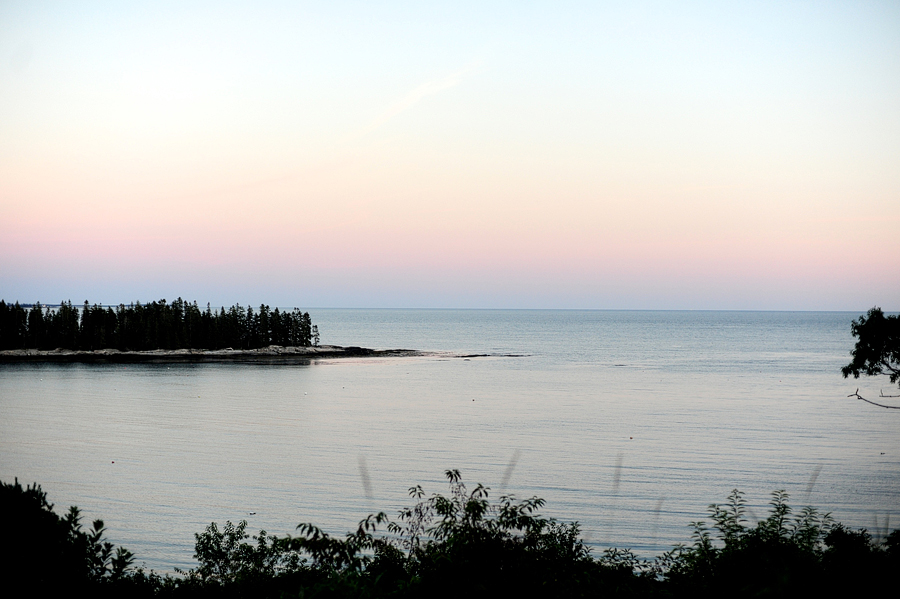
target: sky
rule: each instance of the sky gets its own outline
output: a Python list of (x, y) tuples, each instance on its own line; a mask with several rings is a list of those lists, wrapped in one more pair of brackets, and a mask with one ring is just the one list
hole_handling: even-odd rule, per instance
[(124, 303), (178, 297), (216, 305), (243, 304), (302, 307), (823, 310), (900, 309), (900, 10), (899, 2), (170, 2), (0, 2), (0, 296), (7, 301)]

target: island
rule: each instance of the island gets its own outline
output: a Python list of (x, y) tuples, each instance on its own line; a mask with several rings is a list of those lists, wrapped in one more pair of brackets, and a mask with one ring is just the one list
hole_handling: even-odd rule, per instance
[[(286, 346), (270, 345), (265, 347), (250, 349), (236, 349), (228, 348), (211, 350), (197, 349), (161, 349), (141, 351), (126, 351), (110, 348), (95, 350), (72, 350), (59, 348), (54, 350), (20, 349), (0, 351), (0, 363), (143, 363), (158, 364), (181, 363), (245, 363), (268, 364), (304, 364), (320, 359), (371, 357), (413, 357), (429, 355), (434, 353), (405, 349), (372, 349), (354, 346), (345, 347), (332, 345), (306, 346)], [(472, 357), (455, 355), (451, 357)]]
[[(188, 302), (179, 297), (171, 303), (164, 299), (147, 303), (137, 302), (113, 306), (85, 303), (79, 308), (69, 300), (55, 305), (8, 303), (0, 298), (0, 363), (223, 363), (306, 364), (318, 359), (372, 357), (415, 357), (426, 356), (465, 359), (490, 356), (488, 354), (465, 354), (404, 349), (372, 349), (354, 346), (320, 345), (318, 326), (312, 323), (309, 313), (296, 308), (290, 309), (271, 308), (264, 303), (256, 309), (235, 304), (229, 308), (201, 308), (196, 301)], [(501, 354), (505, 357), (519, 357), (519, 354)]]

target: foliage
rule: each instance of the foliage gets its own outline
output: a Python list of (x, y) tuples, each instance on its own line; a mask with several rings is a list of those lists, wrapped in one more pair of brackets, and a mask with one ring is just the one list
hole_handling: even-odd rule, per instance
[(228, 520), (221, 531), (213, 521), (202, 534), (195, 534), (195, 558), (200, 564), (198, 568), (187, 573), (189, 577), (208, 583), (228, 584), (273, 577), (296, 572), (302, 569), (305, 562), (298, 553), (286, 547), (285, 540), (268, 534), (264, 530), (252, 538), (255, 544), (244, 542), (251, 537), (246, 532), (247, 521), (242, 521), (235, 525)]
[(82, 308), (73, 307), (72, 302), (62, 302), (55, 310), (37, 303), (27, 310), (17, 302), (11, 305), (0, 299), (0, 349), (52, 349), (59, 348), (89, 351), (108, 348), (137, 351), (160, 349), (220, 349), (227, 348), (254, 349), (271, 345), (292, 346), (318, 345), (319, 335), (308, 314), (295, 308), (291, 311), (272, 310), (265, 303), (257, 309), (235, 305), (227, 309), (212, 310), (209, 303), (204, 311), (195, 302), (190, 303), (179, 298), (169, 304), (165, 299), (144, 304), (119, 305), (115, 309), (85, 302)]
[[(456, 469), (446, 472), (450, 487), (449, 495), (434, 494), (427, 498), (421, 486), (410, 488), (410, 496), (418, 501), (413, 507), (401, 510), (397, 521), (392, 521), (382, 512), (363, 519), (356, 530), (341, 538), (331, 536), (312, 524), (298, 525), (299, 534), (286, 540), (282, 548), (308, 556), (310, 571), (316, 574), (318, 592), (342, 596), (421, 596), (438, 597), (458, 595), (463, 589), (469, 597), (519, 593), (530, 595), (538, 588), (543, 596), (570, 596), (586, 589), (618, 588), (625, 589), (652, 584), (652, 580), (635, 575), (633, 566), (637, 559), (629, 552), (609, 552), (599, 560), (592, 559), (589, 550), (578, 536), (578, 524), (565, 524), (541, 517), (537, 512), (544, 502), (536, 497), (520, 501), (504, 494), (494, 503), (489, 501), (489, 488), (479, 485), (469, 492)], [(383, 526), (386, 533), (378, 534), (378, 526)]]
[(430, 595), (450, 594), (454, 591), (446, 586), (446, 580), (467, 580), (471, 593), (482, 595), (528, 593), (538, 587), (545, 596), (569, 596), (581, 584), (590, 580), (598, 581), (602, 573), (614, 578), (620, 567), (595, 561), (579, 536), (578, 523), (566, 524), (541, 517), (538, 512), (545, 502), (537, 496), (517, 502), (512, 496), (502, 495), (496, 503), (489, 502), (489, 489), (479, 484), (469, 493), (457, 469), (446, 472), (450, 485), (450, 496), (435, 494), (425, 500), (421, 487), (412, 487), (410, 494), (421, 501), (413, 508), (401, 511), (400, 521), (391, 527), (398, 545), (409, 550), (407, 569), (419, 586)]
[[(298, 584), (307, 594), (331, 596), (420, 596), (439, 597), (457, 595), (463, 590), (469, 597), (517, 593), (530, 595), (538, 588), (543, 596), (558, 597), (583, 594), (586, 589), (618, 589), (623, 592), (655, 584), (650, 578), (635, 574), (636, 557), (628, 551), (608, 551), (600, 560), (594, 560), (578, 534), (578, 524), (565, 524), (541, 517), (538, 512), (544, 501), (536, 497), (520, 501), (504, 494), (495, 502), (489, 501), (489, 488), (479, 485), (469, 492), (456, 469), (446, 473), (450, 487), (449, 495), (434, 494), (427, 498), (420, 486), (410, 488), (410, 496), (417, 500), (413, 507), (401, 510), (396, 522), (383, 513), (373, 514), (361, 521), (357, 529), (342, 537), (333, 537), (311, 523), (298, 525), (298, 535), (281, 539), (262, 534), (251, 543), (245, 531), (246, 523), (226, 523), (222, 531), (213, 523), (197, 539), (195, 555), (201, 565), (187, 574), (190, 580), (234, 589), (247, 587), (248, 580), (270, 577), (281, 581), (265, 588), (269, 593), (296, 591)], [(259, 583), (253, 590), (258, 596), (264, 589)]]
[(132, 553), (122, 547), (115, 547), (103, 538), (105, 530), (103, 520), (95, 520), (89, 530), (82, 530), (80, 511), (73, 505), (63, 518), (55, 513), (44, 492), (37, 484), (23, 488), (16, 479), (13, 484), (0, 483), (0, 513), (7, 514), (0, 566), (3, 580), (9, 582), (16, 580), (29, 583), (33, 588), (46, 592), (56, 589), (67, 589), (118, 581), (128, 577), (134, 559)]
[(891, 383), (900, 382), (900, 315), (885, 316), (880, 308), (874, 306), (868, 313), (852, 323), (851, 331), (857, 342), (851, 353), (852, 361), (841, 369), (845, 378), (851, 375), (857, 379), (862, 374), (872, 376), (882, 374), (888, 375)]
[(86, 584), (99, 595), (141, 597), (473, 597), (515, 596), (569, 597), (630, 596), (785, 596), (844, 593), (857, 595), (891, 588), (900, 563), (900, 529), (876, 540), (866, 530), (854, 531), (809, 507), (794, 512), (784, 491), (773, 492), (769, 516), (750, 526), (745, 498), (735, 489), (724, 504), (709, 505), (711, 523), (693, 522), (693, 545), (677, 547), (651, 562), (641, 560), (628, 550), (608, 549), (595, 559), (580, 537), (577, 523), (565, 524), (539, 515), (544, 500), (537, 497), (519, 501), (506, 494), (490, 502), (489, 489), (479, 484), (470, 492), (456, 470), (446, 471), (450, 493), (427, 496), (419, 485), (410, 489), (415, 506), (401, 510), (395, 522), (383, 513), (370, 515), (345, 537), (333, 537), (311, 524), (299, 524), (297, 536), (248, 535), (246, 521), (222, 526), (212, 523), (194, 539), (198, 567), (173, 578), (131, 569), (132, 555), (102, 539), (103, 522), (96, 522), (91, 530), (82, 532), (76, 507), (64, 518), (57, 517), (38, 486), (2, 485), (3, 506), (14, 519), (4, 543), (3, 573), (7, 581), (28, 580), (43, 594), (60, 594)]
[[(769, 516), (752, 527), (747, 525), (745, 503), (741, 492), (734, 490), (725, 505), (712, 504), (709, 508), (715, 534), (702, 522), (692, 522), (694, 542), (691, 547), (679, 546), (658, 558), (652, 569), (670, 584), (669, 590), (677, 594), (760, 596), (792, 596), (838, 588), (852, 589), (857, 593), (864, 589), (876, 589), (887, 582), (900, 563), (895, 545), (900, 539), (900, 531), (892, 532), (891, 543), (875, 544), (866, 531), (854, 532), (834, 522), (829, 514), (821, 514), (811, 507), (805, 507), (795, 515), (787, 502), (789, 495), (783, 491), (773, 492)], [(864, 570), (860, 568), (861, 563), (869, 566)]]

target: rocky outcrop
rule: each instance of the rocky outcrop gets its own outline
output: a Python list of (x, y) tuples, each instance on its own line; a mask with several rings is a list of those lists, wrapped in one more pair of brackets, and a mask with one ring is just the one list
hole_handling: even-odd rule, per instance
[(61, 349), (51, 350), (8, 350), (0, 351), (0, 363), (48, 362), (53, 363), (256, 363), (271, 363), (278, 364), (307, 363), (312, 360), (331, 358), (364, 357), (409, 357), (425, 355), (420, 351), (401, 349), (377, 350), (353, 346), (345, 347), (328, 345), (304, 347), (286, 347), (273, 345), (264, 348), (245, 350), (228, 348), (217, 350), (189, 349), (138, 351), (122, 351), (114, 349), (103, 349), (91, 351), (77, 351)]

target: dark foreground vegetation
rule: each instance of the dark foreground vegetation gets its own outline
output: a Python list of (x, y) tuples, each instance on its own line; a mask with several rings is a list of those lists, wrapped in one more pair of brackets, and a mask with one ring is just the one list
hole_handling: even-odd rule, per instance
[(257, 310), (239, 305), (214, 310), (208, 305), (202, 310), (196, 302), (190, 303), (179, 298), (168, 304), (166, 300), (108, 307), (87, 302), (79, 309), (69, 301), (52, 308), (37, 303), (28, 307), (0, 301), (0, 350), (29, 349), (47, 350), (60, 349), (90, 351), (110, 348), (125, 351), (196, 349), (254, 349), (274, 345), (298, 347), (318, 344), (319, 334), (308, 313), (297, 310), (281, 311), (262, 304)]
[(629, 551), (613, 549), (594, 557), (580, 538), (577, 524), (566, 524), (539, 516), (543, 501), (536, 497), (522, 501), (504, 495), (492, 503), (484, 486), (468, 491), (457, 471), (448, 471), (450, 494), (426, 496), (420, 486), (409, 491), (417, 503), (392, 521), (383, 513), (369, 516), (343, 538), (330, 537), (312, 524), (300, 524), (297, 536), (247, 535), (246, 522), (211, 524), (195, 538), (196, 568), (167, 577), (133, 568), (134, 555), (103, 540), (103, 522), (95, 521), (90, 529), (83, 530), (76, 507), (59, 517), (38, 485), (1, 484), (0, 505), (8, 521), (3, 530), (2, 579), (9, 588), (28, 589), (29, 595), (116, 597), (522, 597), (689, 596), (806, 596), (827, 591), (829, 595), (893, 592), (900, 569), (900, 529), (878, 540), (864, 530), (853, 531), (808, 507), (794, 514), (784, 492), (774, 492), (769, 516), (749, 526), (741, 493), (734, 491), (724, 505), (710, 505), (711, 524), (692, 522), (693, 541), (650, 561), (642, 561)]

